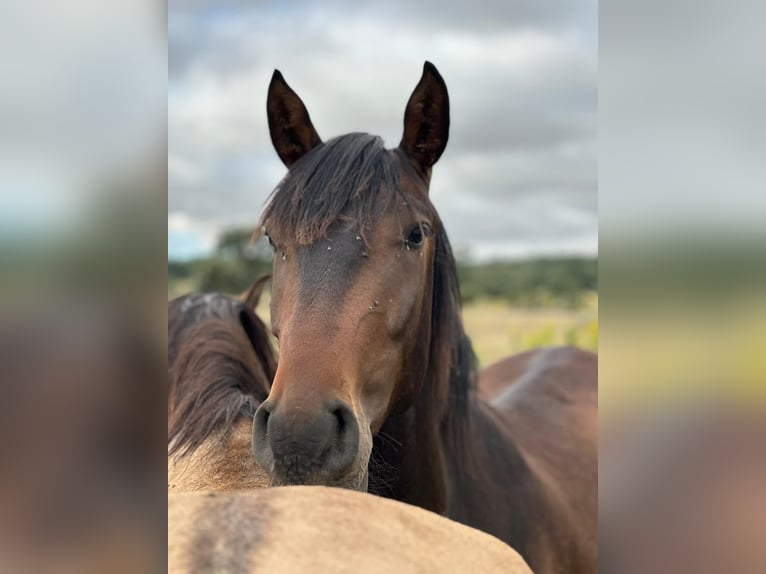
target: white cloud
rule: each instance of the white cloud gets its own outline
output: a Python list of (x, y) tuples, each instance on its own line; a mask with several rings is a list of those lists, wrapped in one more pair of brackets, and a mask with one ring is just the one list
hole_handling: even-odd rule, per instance
[(192, 230), (194, 227), (194, 221), (184, 213), (168, 213), (168, 232), (186, 232)]
[(168, 155), (168, 177), (172, 179), (176, 180), (180, 183), (187, 183), (191, 184), (199, 182), (203, 176), (203, 172), (200, 166), (192, 163), (178, 156)]

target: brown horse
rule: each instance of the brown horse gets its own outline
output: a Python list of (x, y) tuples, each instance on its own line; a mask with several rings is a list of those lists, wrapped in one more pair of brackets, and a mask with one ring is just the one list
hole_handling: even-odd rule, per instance
[(268, 399), (257, 410), (253, 426), (255, 456), (275, 484), (319, 484), (366, 490), (429, 509), (499, 537), (518, 550), (536, 572), (593, 572), (596, 568), (597, 424), (596, 356), (572, 348), (541, 351), (524, 369), (506, 366), (518, 380), (492, 383), (497, 395), (489, 402), (477, 394), (474, 353), (462, 325), (456, 267), (447, 236), (428, 194), (431, 169), (444, 150), (448, 139), (449, 105), (446, 85), (433, 65), (426, 62), (421, 79), (406, 105), (403, 139), (396, 149), (386, 150), (378, 137), (354, 132), (322, 143), (301, 100), (276, 70), (269, 87), (267, 109), (272, 142), (289, 171), (272, 196), (260, 222), (275, 249), (271, 310), (272, 331), (280, 342), (280, 362)]
[(230, 490), (268, 486), (269, 482), (254, 462), (252, 450), (252, 418), (256, 408), (267, 397), (276, 369), (276, 356), (270, 342), (267, 328), (254, 312), (268, 276), (257, 281), (241, 300), (215, 293), (187, 295), (168, 302), (168, 340), (169, 382), (168, 437), (169, 441), (168, 488), (173, 491), (204, 490)]
[(199, 572), (218, 572), (294, 574), (317, 571), (354, 574), (437, 572), (469, 572), (516, 574), (532, 574), (518, 553), (493, 537), (413, 506), (350, 490), (313, 486), (294, 486), (235, 493), (192, 493), (170, 494), (168, 500), (168, 574), (189, 574)]

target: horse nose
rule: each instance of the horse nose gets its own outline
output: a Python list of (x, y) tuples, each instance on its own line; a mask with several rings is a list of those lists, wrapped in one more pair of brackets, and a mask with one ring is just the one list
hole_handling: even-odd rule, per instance
[(355, 461), (359, 446), (359, 426), (351, 408), (345, 403), (339, 400), (328, 402), (313, 410), (306, 410), (282, 401), (276, 402), (267, 399), (256, 411), (253, 430), (253, 450), (257, 463), (281, 482), (289, 484), (303, 484), (309, 482), (327, 482), (340, 475)]

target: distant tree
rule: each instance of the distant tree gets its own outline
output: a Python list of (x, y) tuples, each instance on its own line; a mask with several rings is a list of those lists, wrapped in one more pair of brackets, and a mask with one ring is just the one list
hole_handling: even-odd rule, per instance
[(190, 263), (183, 261), (168, 261), (168, 275), (169, 279), (186, 279), (192, 275), (192, 266)]
[(253, 230), (245, 228), (235, 228), (226, 230), (220, 235), (216, 245), (216, 252), (214, 256), (198, 262), (194, 273), (198, 279), (199, 291), (216, 291), (228, 293), (238, 293), (248, 288), (258, 277), (271, 271), (272, 251), (267, 239), (263, 237), (252, 243)]
[(597, 261), (588, 259), (567, 258), (565, 259), (544, 259), (516, 262), (493, 262), (477, 264), (458, 263), (458, 270), (463, 300), (467, 302), (482, 298), (504, 299), (512, 304), (527, 307), (545, 307), (558, 306), (575, 307), (579, 306), (584, 292), (597, 289)]
[(240, 293), (248, 288), (258, 277), (271, 272), (271, 264), (258, 260), (248, 262), (235, 259), (223, 259), (219, 257), (206, 260), (200, 267), (198, 277), (199, 290), (205, 292), (221, 292), (231, 294)]
[(260, 260), (271, 261), (272, 257), (271, 249), (267, 239), (264, 237), (259, 238), (254, 244), (252, 241), (254, 230), (246, 228), (236, 228), (223, 231), (217, 242), (216, 249), (217, 253), (222, 257), (229, 259), (233, 258), (241, 260)]

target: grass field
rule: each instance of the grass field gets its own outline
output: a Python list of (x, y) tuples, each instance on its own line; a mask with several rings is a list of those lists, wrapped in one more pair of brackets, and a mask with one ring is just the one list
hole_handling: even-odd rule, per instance
[(463, 310), (463, 317), (465, 328), (472, 341), (481, 367), (486, 366), (505, 356), (525, 350), (542, 346), (572, 344), (593, 351), (597, 350), (598, 340), (598, 298), (596, 294), (587, 296), (584, 308), (578, 310), (562, 309), (534, 309), (516, 308), (503, 301), (482, 301), (466, 305)]

